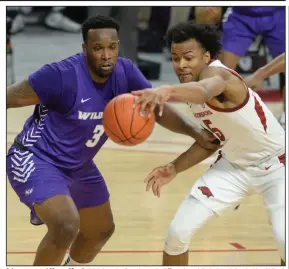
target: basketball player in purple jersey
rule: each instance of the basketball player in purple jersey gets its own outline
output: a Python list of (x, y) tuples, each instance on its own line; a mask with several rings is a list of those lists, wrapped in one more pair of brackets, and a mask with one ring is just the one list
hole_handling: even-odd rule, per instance
[[(98, 16), (88, 19), (82, 26), (83, 42), (83, 52), (72, 56), (58, 62), (45, 65), (30, 75), (28, 79), (8, 87), (7, 98), (7, 108), (35, 105), (34, 113), (25, 123), (23, 129), (17, 136), (7, 155), (7, 171), (10, 184), (22, 202), (31, 209), (31, 223), (37, 225), (45, 223), (48, 229), (37, 250), (34, 265), (60, 265), (70, 245), (70, 255), (64, 264), (69, 265), (87, 264), (92, 261), (113, 233), (115, 228), (109, 200), (109, 192), (105, 182), (93, 159), (107, 139), (102, 123), (103, 112), (106, 105), (113, 97), (136, 90), (152, 87), (134, 64), (130, 60), (118, 57), (119, 44), (118, 35), (119, 27), (117, 23), (109, 17)], [(157, 122), (169, 130), (194, 137), (205, 148), (216, 148), (214, 136), (196, 127), (170, 107), (166, 106), (163, 116), (159, 117), (155, 110)]]
[[(235, 69), (240, 58), (245, 55), (249, 47), (256, 37), (260, 35), (263, 37), (265, 43), (268, 48), (271, 55), (275, 58), (285, 52), (285, 23), (286, 19), (285, 12), (285, 7), (271, 6), (264, 7), (256, 6), (239, 6), (237, 7), (233, 7), (228, 9), (223, 18), (223, 52), (220, 57), (223, 64), (231, 69)], [(285, 89), (283, 81), (281, 87), (281, 94), (283, 101), (283, 111), (280, 116), (279, 122), (285, 129)]]

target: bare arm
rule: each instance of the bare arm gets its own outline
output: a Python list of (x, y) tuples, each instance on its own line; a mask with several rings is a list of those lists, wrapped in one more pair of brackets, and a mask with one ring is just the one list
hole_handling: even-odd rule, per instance
[(36, 94), (34, 90), (31, 86), (28, 80), (29, 79), (26, 79), (22, 81), (14, 84), (10, 86), (8, 86), (7, 91), (7, 108), (13, 108), (26, 106), (38, 104), (40, 103), (40, 101)]
[(244, 79), (248, 87), (255, 91), (261, 89), (262, 87), (263, 80), (264, 80), (272, 75), (277, 74), (283, 72), (285, 72), (286, 66), (285, 59), (286, 61), (285, 52), (277, 57), (272, 61), (266, 65), (260, 68), (255, 72), (251, 75)]
[(215, 152), (215, 150), (207, 150), (201, 147), (195, 142), (191, 147), (191, 148), (182, 154), (175, 160), (167, 165), (156, 168), (145, 178), (145, 184), (147, 182), (146, 191), (149, 191), (151, 187), (154, 195), (160, 197), (161, 190), (162, 186), (163, 186), (171, 182), (175, 178), (177, 174), (190, 168), (194, 166), (207, 158)]
[(182, 115), (172, 106), (166, 103), (164, 106), (164, 110), (161, 118), (159, 115), (159, 106), (156, 106), (155, 111), (156, 122), (165, 128), (173, 132), (193, 137), (198, 133), (200, 132), (200, 128), (186, 117)]
[(201, 80), (198, 82), (192, 82), (169, 86), (167, 88), (170, 93), (170, 97), (177, 99), (181, 101), (186, 102), (197, 104), (203, 104), (211, 99), (216, 96), (222, 93), (226, 88), (226, 84), (223, 78), (219, 75), (215, 75), (215, 76)]
[(258, 72), (263, 80), (275, 74), (282, 73), (280, 72), (285, 72), (286, 68), (286, 59), (285, 52), (274, 59), (266, 65), (258, 69), (256, 72)]
[(219, 143), (218, 139), (216, 139), (214, 135), (204, 129), (201, 128), (194, 123), (186, 117), (180, 113), (172, 106), (166, 103), (164, 105), (164, 110), (162, 116), (159, 116), (159, 106), (156, 106), (155, 111), (155, 115), (157, 123), (163, 127), (173, 132), (189, 136), (193, 138), (203, 147), (209, 149), (215, 149), (219, 148)]
[(227, 88), (227, 84), (224, 73), (220, 71), (220, 68), (213, 68), (208, 68), (203, 71), (200, 76), (200, 81), (173, 85), (167, 85), (161, 86), (157, 88), (147, 89), (138, 91), (134, 91), (131, 93), (139, 97), (135, 102), (140, 104), (140, 110), (143, 114), (147, 105), (150, 106), (149, 117), (154, 110), (157, 103), (160, 107), (160, 116), (162, 115), (164, 104), (169, 98), (173, 98), (186, 103), (203, 104), (205, 103), (214, 97), (219, 95), (224, 92)]
[(175, 168), (176, 174), (177, 174), (186, 170), (198, 164), (212, 155), (216, 150), (210, 150), (202, 148), (198, 143), (194, 143), (189, 149), (172, 162)]

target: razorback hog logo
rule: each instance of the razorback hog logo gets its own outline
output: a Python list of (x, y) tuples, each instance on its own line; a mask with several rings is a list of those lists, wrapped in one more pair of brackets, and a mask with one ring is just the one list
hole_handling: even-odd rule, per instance
[(204, 186), (199, 187), (198, 188), (202, 193), (202, 194), (208, 197), (209, 198), (210, 197), (214, 197), (214, 196), (209, 188)]

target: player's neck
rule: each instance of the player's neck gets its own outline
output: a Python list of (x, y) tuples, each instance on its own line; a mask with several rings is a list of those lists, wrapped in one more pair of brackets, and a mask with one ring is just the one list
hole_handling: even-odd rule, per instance
[(101, 77), (96, 75), (89, 67), (88, 65), (88, 70), (90, 74), (92, 79), (95, 83), (101, 83), (99, 84), (104, 83), (108, 80), (108, 77)]
[(95, 71), (94, 73), (87, 62), (87, 60), (85, 60), (87, 67), (87, 68), (92, 79), (95, 83), (99, 83), (100, 84), (105, 83), (108, 79), (108, 77), (102, 77), (95, 74)]

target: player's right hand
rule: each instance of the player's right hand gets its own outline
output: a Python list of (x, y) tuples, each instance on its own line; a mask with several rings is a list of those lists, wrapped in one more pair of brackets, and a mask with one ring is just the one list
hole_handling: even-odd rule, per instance
[(155, 168), (146, 178), (144, 182), (147, 183), (146, 190), (147, 191), (149, 191), (151, 187), (154, 194), (154, 195), (160, 197), (161, 188), (165, 185), (172, 181), (176, 176), (177, 175), (174, 164), (171, 163), (167, 165)]

